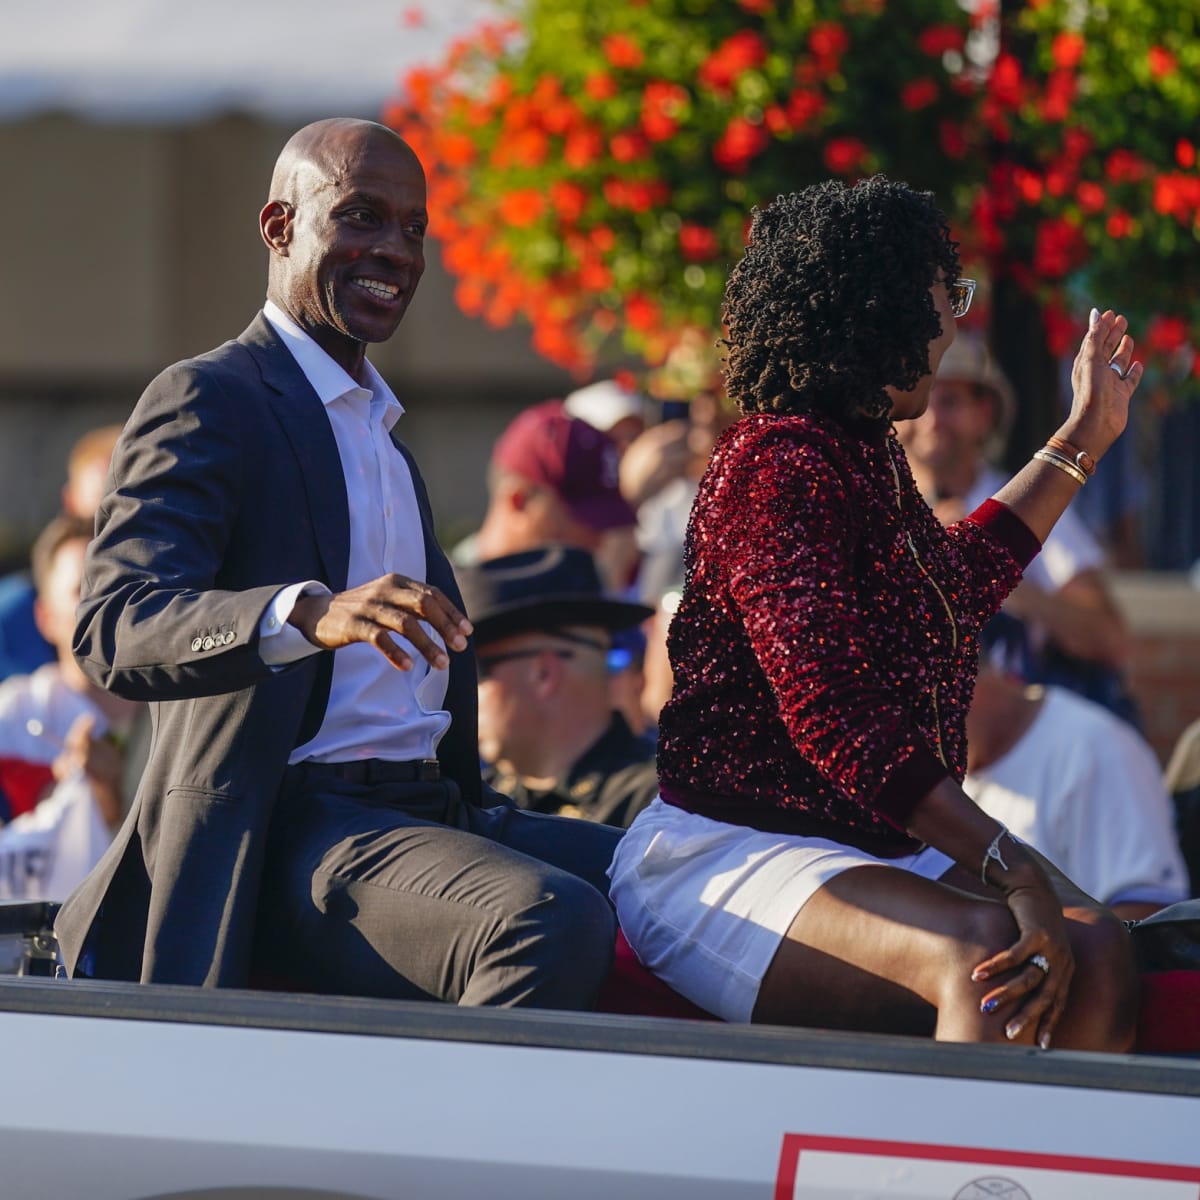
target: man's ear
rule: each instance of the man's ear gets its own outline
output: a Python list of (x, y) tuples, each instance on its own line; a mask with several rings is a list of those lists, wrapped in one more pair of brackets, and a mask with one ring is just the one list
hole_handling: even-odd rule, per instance
[(260, 213), (260, 231), (263, 241), (273, 253), (286, 257), (291, 238), (291, 229), (295, 211), (292, 205), (284, 201), (270, 201)]

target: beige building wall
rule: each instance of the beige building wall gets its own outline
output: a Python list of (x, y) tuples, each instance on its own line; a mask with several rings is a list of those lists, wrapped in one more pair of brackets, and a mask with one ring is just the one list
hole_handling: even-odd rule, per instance
[[(0, 127), (0, 160), (4, 165), (0, 206), (0, 558), (20, 548), (55, 510), (66, 450), (79, 433), (97, 423), (122, 419), (148, 380), (166, 365), (238, 335), (260, 305), (265, 286), (266, 255), (256, 224), (275, 155), (292, 129), (235, 115), (185, 127), (94, 125), (69, 116), (46, 116)], [(573, 381), (532, 353), (524, 330), (495, 331), (461, 316), (452, 300), (452, 282), (441, 271), (434, 237), (421, 290), (394, 340), (371, 354), (406, 406), (405, 436), (422, 462), (440, 522), (451, 537), (470, 525), (483, 510), (484, 470), (491, 441), (518, 407), (567, 391)]]

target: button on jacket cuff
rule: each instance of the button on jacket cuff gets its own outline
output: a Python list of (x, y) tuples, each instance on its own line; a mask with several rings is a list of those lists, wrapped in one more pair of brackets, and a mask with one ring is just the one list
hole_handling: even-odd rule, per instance
[(259, 623), (259, 652), (264, 663), (271, 666), (284, 666), (317, 652), (318, 647), (309, 642), (300, 630), (287, 622), (297, 601), (303, 595), (331, 595), (330, 589), (318, 581), (309, 581), (284, 587), (275, 596), (265, 611)]

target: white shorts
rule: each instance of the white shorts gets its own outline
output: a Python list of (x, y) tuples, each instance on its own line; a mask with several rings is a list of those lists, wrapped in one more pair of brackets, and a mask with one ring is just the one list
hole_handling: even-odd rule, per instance
[(609, 871), (612, 897), (623, 933), (642, 963), (682, 995), (705, 1010), (730, 1022), (749, 1022), (761, 983), (782, 939), (803, 906), (819, 888), (844, 870), (868, 864), (885, 865), (937, 880), (953, 866), (953, 860), (931, 846), (909, 856), (887, 859), (823, 838), (763, 832), (694, 815), (656, 798), (635, 820), (618, 845)]

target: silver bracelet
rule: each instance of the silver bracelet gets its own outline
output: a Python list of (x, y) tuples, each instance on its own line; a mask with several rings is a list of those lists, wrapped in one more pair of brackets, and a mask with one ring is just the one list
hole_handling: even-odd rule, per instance
[(999, 845), (1001, 839), (1006, 836), (1012, 837), (1006, 827), (1002, 826), (987, 848), (983, 857), (981, 869), (981, 881), (986, 886), (990, 886), (987, 876), (988, 863), (996, 861), (1005, 872), (1009, 869), (1000, 852)]

